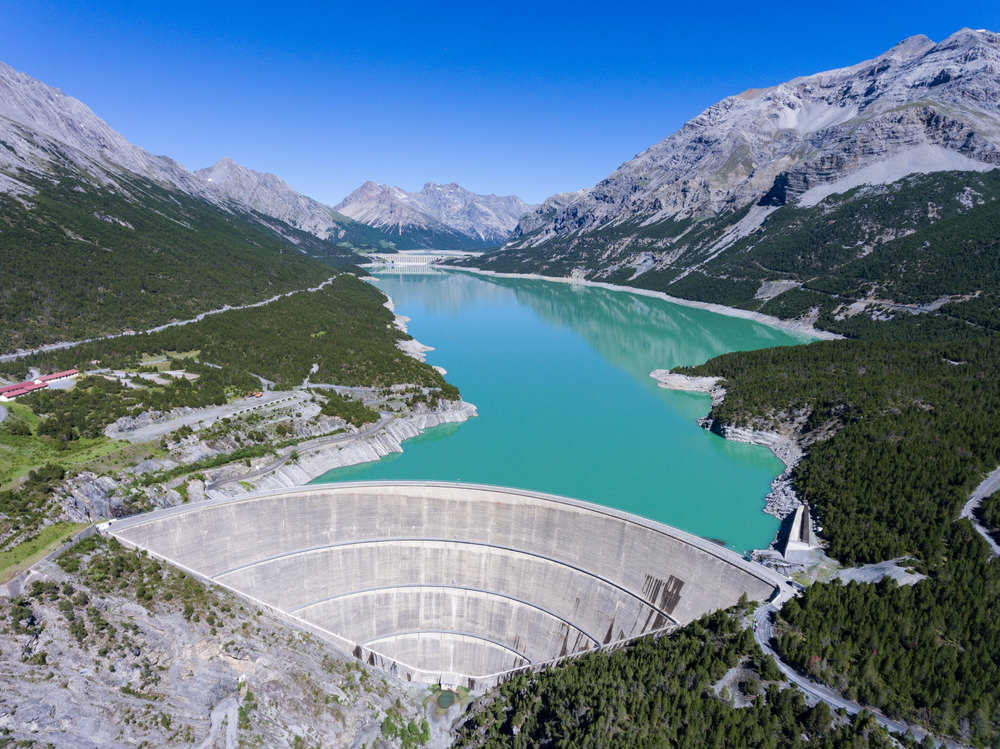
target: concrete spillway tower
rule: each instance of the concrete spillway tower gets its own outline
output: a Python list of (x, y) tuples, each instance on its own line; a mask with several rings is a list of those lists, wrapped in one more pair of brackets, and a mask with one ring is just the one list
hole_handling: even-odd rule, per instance
[(238, 499), (191, 504), (111, 523), (108, 531), (127, 545), (139, 547), (273, 609), (353, 655), (405, 679), (486, 688), (518, 670), (684, 624), (709, 611), (734, 604), (743, 593), (753, 600), (768, 599), (786, 579), (713, 543), (658, 523), (603, 507), (551, 496), (498, 488), (450, 484), (323, 484)]

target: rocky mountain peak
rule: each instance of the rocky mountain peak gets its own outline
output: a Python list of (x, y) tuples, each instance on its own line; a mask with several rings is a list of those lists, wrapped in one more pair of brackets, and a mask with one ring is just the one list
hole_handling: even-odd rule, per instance
[(956, 169), (981, 170), (1000, 166), (1000, 34), (963, 29), (937, 44), (923, 35), (906, 39), (878, 57), (847, 67), (801, 77), (772, 87), (752, 89), (718, 102), (684, 125), (677, 133), (654, 145), (541, 222), (533, 215), (515, 232), (513, 246), (536, 246), (570, 232), (587, 232), (637, 219), (647, 224), (690, 217), (709, 217), (751, 205), (774, 206), (796, 201), (813, 202), (855, 186), (891, 182), (913, 173)]
[(54, 152), (89, 174), (97, 181), (103, 183), (114, 181), (115, 171), (124, 170), (205, 197), (200, 181), (186, 169), (171, 159), (156, 156), (132, 144), (82, 102), (66, 94), (0, 62), (0, 138), (9, 148), (0, 149), (0, 168), (9, 173), (23, 171), (39, 173), (49, 172)]
[(330, 207), (297, 192), (278, 176), (271, 173), (261, 173), (240, 165), (227, 156), (209, 167), (198, 170), (194, 173), (205, 181), (211, 191), (225, 201), (242, 205), (260, 213), (277, 219), (324, 239), (339, 236), (343, 217), (336, 214)]
[(460, 235), (477, 244), (500, 244), (510, 236), (520, 217), (533, 207), (515, 196), (478, 195), (467, 190), (455, 182), (444, 185), (428, 181), (419, 192), (408, 192), (396, 187), (368, 181), (349, 195), (334, 209), (356, 220), (378, 228), (401, 234), (416, 231)]
[(431, 182), (426, 182), (422, 189), (422, 192), (437, 190), (444, 190), (454, 192), (468, 192), (457, 183), (456, 182), (452, 182), (446, 185), (443, 185)]
[(881, 55), (876, 59), (906, 59), (920, 55), (936, 45), (927, 35), (919, 34), (903, 40), (892, 47), (887, 51)]

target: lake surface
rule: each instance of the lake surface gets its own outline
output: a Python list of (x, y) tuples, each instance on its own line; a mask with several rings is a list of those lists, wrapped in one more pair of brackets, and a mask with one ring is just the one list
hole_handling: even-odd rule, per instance
[(316, 481), (379, 480), (438, 480), (482, 483), (548, 492), (618, 508), (722, 541), (739, 552), (768, 545), (779, 523), (761, 511), (772, 480), (783, 466), (766, 448), (726, 441), (695, 424), (711, 408), (708, 395), (663, 390), (648, 374), (653, 369), (697, 364), (721, 353), (806, 342), (810, 338), (750, 322), (631, 293), (563, 283), (434, 271), (379, 274), (374, 283), (394, 300), (397, 313), (410, 317), (409, 333), (433, 349), (426, 360), (447, 370), (446, 379), (460, 388), (464, 400), (477, 406), (479, 416), (464, 423), (440, 426), (404, 443), (404, 452), (377, 462), (330, 471)]

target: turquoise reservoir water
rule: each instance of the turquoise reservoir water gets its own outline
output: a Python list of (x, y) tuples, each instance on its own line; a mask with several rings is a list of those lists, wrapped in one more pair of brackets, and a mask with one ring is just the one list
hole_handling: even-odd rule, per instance
[(440, 426), (404, 443), (404, 452), (377, 462), (330, 471), (316, 481), (379, 480), (439, 480), (483, 483), (549, 492), (618, 508), (716, 539), (741, 552), (769, 544), (778, 522), (761, 511), (771, 481), (783, 468), (767, 448), (728, 442), (698, 427), (695, 420), (708, 412), (711, 400), (705, 395), (663, 390), (649, 375), (650, 370), (699, 363), (724, 352), (800, 343), (809, 338), (745, 321), (626, 292), (527, 279), (502, 279), (457, 272), (421, 274), (382, 274), (374, 283), (394, 300), (397, 313), (410, 317), (409, 333), (434, 349), (426, 360), (448, 370), (447, 379), (459, 387), (465, 400), (476, 405), (480, 416), (461, 424)]

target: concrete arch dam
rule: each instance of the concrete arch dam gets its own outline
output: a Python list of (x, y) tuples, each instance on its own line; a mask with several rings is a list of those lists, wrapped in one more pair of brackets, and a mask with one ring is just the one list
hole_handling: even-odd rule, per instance
[(687, 623), (704, 613), (734, 604), (744, 592), (752, 600), (767, 600), (786, 579), (705, 539), (630, 514), (574, 500), (503, 488), (455, 484), (378, 482), (318, 485), (172, 508), (109, 523), (106, 531), (127, 545), (142, 549), (276, 611), (343, 650), (404, 679), (487, 689), (515, 671)]

